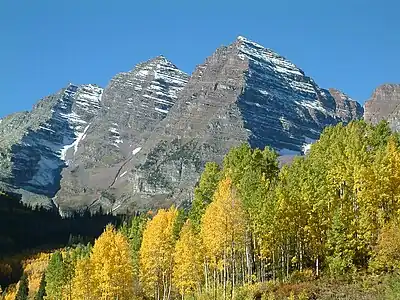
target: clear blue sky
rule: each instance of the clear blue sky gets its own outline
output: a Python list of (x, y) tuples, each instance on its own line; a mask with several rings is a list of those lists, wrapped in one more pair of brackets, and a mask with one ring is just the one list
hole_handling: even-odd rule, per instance
[(400, 74), (400, 5), (397, 0), (337, 0), (333, 1), (309, 0), (243, 0), (109, 0), (68, 0), (0, 0), (0, 116), (16, 111), (27, 110), (42, 97), (57, 91), (68, 83), (94, 83), (104, 86), (117, 72), (130, 70), (137, 63), (162, 53), (183, 70), (189, 73), (219, 46), (229, 44), (239, 35), (243, 35), (277, 51), (300, 67), (322, 87), (334, 87), (342, 90), (361, 102), (366, 100), (376, 86), (386, 82), (398, 83)]

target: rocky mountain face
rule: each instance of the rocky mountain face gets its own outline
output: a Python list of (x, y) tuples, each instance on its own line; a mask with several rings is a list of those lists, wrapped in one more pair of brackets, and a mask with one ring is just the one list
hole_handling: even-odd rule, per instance
[[(30, 113), (17, 114), (6, 118), (0, 125), (0, 130), (15, 132), (11, 135), (21, 138), (7, 139), (9, 147), (19, 150), (1, 153), (4, 182), (52, 198), (62, 213), (87, 207), (94, 209), (99, 207), (114, 212), (154, 207), (190, 201), (192, 192), (206, 161), (221, 161), (231, 147), (247, 142), (254, 147), (272, 146), (284, 156), (304, 153), (312, 142), (316, 140), (325, 126), (360, 118), (362, 114), (362, 107), (346, 95), (338, 91), (322, 89), (298, 67), (275, 52), (240, 36), (235, 42), (228, 46), (219, 48), (202, 64), (198, 66), (190, 77), (181, 71), (164, 57), (158, 57), (136, 66), (132, 71), (116, 75), (104, 90), (98, 89), (97, 105), (91, 106), (91, 114), (85, 115), (77, 109), (77, 96), (83, 87), (71, 86), (57, 94), (42, 100), (47, 108), (40, 111), (36, 108)], [(75, 89), (69, 111), (56, 113), (58, 105), (68, 92)], [(37, 127), (28, 124), (29, 114), (39, 114), (41, 119), (37, 121)], [(37, 159), (33, 161), (16, 157), (27, 156), (29, 152), (36, 153)], [(35, 174), (19, 174), (28, 169), (37, 170)], [(20, 123), (19, 118), (26, 119), (21, 128), (15, 125)], [(57, 121), (60, 125), (42, 125)], [(28, 142), (22, 140), (27, 136), (32, 136)]]
[(55, 196), (60, 187), (60, 178), (61, 171), (76, 152), (79, 143), (86, 133), (87, 127), (100, 108), (100, 101), (103, 89), (93, 85), (86, 85), (76, 86), (71, 84), (57, 93), (41, 100), (33, 107), (32, 111), (13, 114), (2, 119), (0, 125), (0, 170), (1, 186), (6, 189), (16, 189), (28, 199), (30, 203), (51, 204), (50, 199)]
[(346, 123), (356, 119), (362, 119), (364, 111), (362, 106), (357, 102), (344, 93), (336, 89), (330, 88), (329, 91), (333, 97), (335, 101), (336, 105), (336, 113), (339, 118)]
[[(274, 52), (240, 36), (234, 43), (227, 47), (221, 47), (201, 65), (197, 67), (187, 83), (177, 95), (177, 99), (166, 117), (153, 127), (134, 134), (142, 138), (134, 139), (134, 149), (131, 156), (120, 162), (107, 167), (107, 172), (114, 174), (102, 185), (91, 185), (91, 190), (84, 189), (64, 192), (64, 184), (57, 196), (61, 207), (69, 208), (72, 198), (76, 204), (100, 205), (114, 211), (147, 207), (155, 207), (172, 202), (179, 203), (190, 200), (193, 187), (198, 179), (204, 165), (208, 161), (221, 162), (223, 157), (231, 147), (247, 142), (256, 147), (272, 146), (284, 155), (300, 154), (317, 138), (324, 127), (341, 121), (346, 122), (353, 116), (353, 112), (337, 114), (340, 107), (343, 111), (348, 107), (358, 107), (348, 97), (339, 103), (327, 90), (322, 89), (300, 69), (286, 59)], [(120, 92), (118, 88), (116, 93), (109, 99), (127, 99), (126, 96), (117, 96)], [(95, 168), (91, 177), (104, 175), (99, 168)], [(82, 181), (81, 176), (77, 176), (73, 186)], [(105, 99), (108, 87), (103, 94)]]
[(365, 112), (364, 115), (365, 120), (374, 124), (378, 123), (382, 120), (387, 120), (393, 130), (400, 131), (400, 84), (386, 84), (380, 86), (376, 88), (371, 97), (365, 104), (364, 107)]
[(165, 116), (176, 101), (178, 92), (182, 90), (188, 79), (188, 75), (181, 71), (164, 57), (160, 56), (139, 65), (129, 72), (116, 75), (105, 89), (102, 98), (102, 108), (98, 116), (91, 124), (87, 131), (87, 138), (80, 143), (74, 160), (62, 173), (61, 188), (56, 197), (55, 202), (63, 208), (74, 209), (88, 206), (95, 208), (100, 204), (108, 209), (114, 209), (113, 201), (106, 190), (122, 175), (120, 171), (129, 159), (137, 153), (147, 137)]

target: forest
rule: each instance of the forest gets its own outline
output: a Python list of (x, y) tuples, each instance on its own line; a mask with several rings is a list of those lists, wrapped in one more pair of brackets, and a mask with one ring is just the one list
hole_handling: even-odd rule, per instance
[[(173, 207), (143, 213), (119, 220), (102, 216), (101, 228), (105, 228), (102, 234), (94, 241), (73, 240), (69, 245), (33, 255), (22, 263), (21, 277), (18, 284), (4, 286), (3, 300), (46, 299), (52, 300), (131, 299), (269, 299), (400, 299), (400, 215), (400, 136), (392, 132), (385, 121), (372, 126), (362, 120), (326, 128), (320, 138), (305, 156), (297, 157), (290, 164), (280, 167), (277, 153), (270, 148), (254, 149), (245, 144), (231, 149), (220, 165), (208, 162), (195, 189), (191, 207), (187, 209)], [(5, 264), (0, 262), (0, 273), (8, 270)]]

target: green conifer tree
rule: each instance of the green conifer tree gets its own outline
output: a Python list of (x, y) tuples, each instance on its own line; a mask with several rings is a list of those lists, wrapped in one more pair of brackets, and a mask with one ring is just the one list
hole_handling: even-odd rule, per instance
[(35, 296), (34, 300), (43, 300), (45, 296), (45, 286), (46, 288), (45, 274), (43, 274), (41, 280), (38, 291), (37, 292)]
[(23, 274), (20, 280), (18, 289), (15, 300), (28, 300), (29, 288), (28, 278), (26, 273), (23, 273)]
[(45, 300), (58, 300), (62, 299), (63, 293), (63, 289), (65, 282), (65, 274), (62, 254), (57, 250), (51, 257), (46, 273), (45, 277), (46, 283), (46, 290), (45, 288), (46, 293)]

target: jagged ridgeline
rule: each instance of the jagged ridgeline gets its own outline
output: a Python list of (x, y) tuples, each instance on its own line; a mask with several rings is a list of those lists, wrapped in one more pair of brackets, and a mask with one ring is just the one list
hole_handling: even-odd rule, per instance
[(15, 114), (2, 119), (0, 126), (0, 179), (5, 189), (18, 192), (26, 203), (56, 205), (63, 214), (87, 208), (95, 210), (101, 207), (106, 211), (115, 213), (166, 206), (191, 201), (193, 189), (207, 161), (220, 162), (231, 147), (245, 143), (261, 148), (272, 146), (282, 157), (303, 154), (318, 137), (325, 126), (362, 118), (362, 107), (342, 92), (321, 88), (297, 66), (277, 53), (243, 37), (239, 37), (230, 45), (219, 48), (188, 76), (164, 57), (160, 56), (138, 65), (133, 70), (116, 75), (104, 89), (93, 85), (71, 85), (57, 93), (42, 100), (29, 112)]

